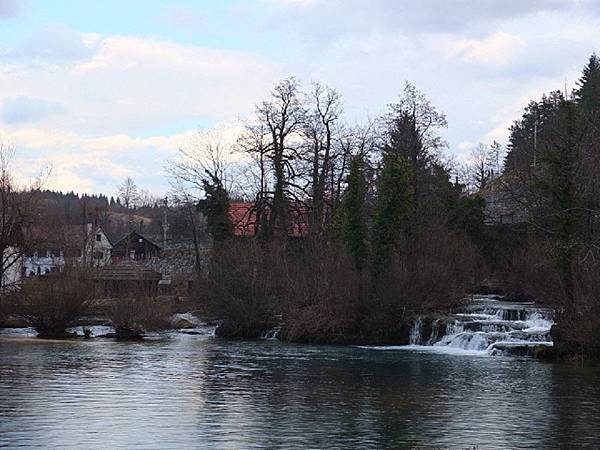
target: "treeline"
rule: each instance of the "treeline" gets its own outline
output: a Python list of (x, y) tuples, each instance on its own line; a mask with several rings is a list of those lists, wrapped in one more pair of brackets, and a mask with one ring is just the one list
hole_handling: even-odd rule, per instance
[(526, 212), (529, 225), (529, 245), (515, 262), (514, 281), (520, 288), (540, 300), (558, 306), (557, 326), (554, 331), (558, 351), (562, 353), (584, 355), (600, 355), (600, 273), (600, 59), (594, 54), (590, 58), (575, 89), (571, 93), (555, 91), (528, 105), (523, 115), (511, 128), (502, 186)]
[(200, 294), (224, 322), (218, 331), (225, 336), (256, 336), (277, 323), (283, 324), (283, 336), (294, 341), (351, 343), (382, 342), (407, 343), (410, 320), (425, 311), (441, 313), (458, 304), (479, 278), (479, 246), (483, 238), (483, 201), (479, 197), (466, 195), (465, 186), (452, 179), (451, 169), (442, 159), (442, 150), (447, 146), (438, 133), (446, 126), (446, 118), (414, 86), (407, 84), (398, 102), (390, 106), (386, 115), (364, 127), (349, 127), (341, 123), (341, 99), (335, 90), (315, 85), (309, 94), (301, 92), (294, 78), (277, 84), (270, 98), (257, 106), (257, 122), (248, 125), (239, 146), (255, 159), (254, 210), (256, 239), (233, 239), (227, 191), (222, 180), (223, 172), (204, 170), (206, 199), (199, 204), (207, 217), (208, 230), (214, 238), (213, 258)]
[[(418, 91), (408, 83), (398, 102), (389, 106), (387, 114), (363, 126), (349, 127), (341, 122), (341, 96), (334, 90), (317, 84), (306, 94), (293, 77), (276, 85), (270, 97), (256, 106), (256, 122), (249, 124), (237, 147), (254, 158), (255, 166), (244, 179), (247, 194), (248, 179), (254, 181), (252, 192), (256, 239), (242, 242), (232, 238), (232, 226), (226, 213), (232, 177), (219, 162), (200, 171), (207, 198), (200, 203), (208, 219), (208, 229), (216, 243), (204, 293), (216, 314), (225, 319), (220, 331), (224, 335), (255, 336), (278, 321), (288, 339), (315, 342), (404, 342), (410, 315), (446, 310), (458, 302), (465, 292), (479, 289), (481, 281), (491, 273), (505, 281), (502, 290), (518, 298), (533, 298), (557, 308), (557, 325), (553, 330), (557, 352), (564, 355), (600, 355), (600, 260), (600, 59), (593, 54), (572, 93), (553, 92), (528, 105), (521, 119), (512, 125), (504, 162), (500, 143), (477, 148), (468, 171), (455, 170), (440, 155), (445, 146), (439, 131), (447, 125), (445, 117)], [(518, 224), (484, 226), (485, 197), (493, 201), (500, 196), (516, 215)], [(307, 217), (301, 239), (292, 223), (300, 217)]]
[[(28, 215), (32, 216), (26, 220), (23, 226), (32, 226), (43, 230), (46, 238), (36, 243), (36, 247), (58, 248), (65, 243), (58, 242), (71, 228), (91, 224), (102, 227), (109, 237), (114, 242), (133, 230), (144, 234), (160, 243), (163, 237), (166, 217), (168, 245), (184, 244), (193, 240), (193, 234), (190, 228), (188, 212), (183, 205), (175, 203), (165, 203), (165, 199), (158, 199), (150, 196), (142, 197), (123, 197), (122, 192), (112, 198), (102, 195), (79, 194), (72, 192), (65, 193), (47, 190), (38, 189), (21, 193), (21, 195), (30, 197)], [(207, 236), (200, 236), (205, 241)]]

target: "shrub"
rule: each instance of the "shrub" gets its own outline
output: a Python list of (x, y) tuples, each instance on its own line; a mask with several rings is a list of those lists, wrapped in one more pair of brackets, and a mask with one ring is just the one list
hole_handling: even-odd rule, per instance
[(255, 338), (276, 324), (275, 314), (281, 310), (279, 301), (285, 297), (285, 293), (278, 289), (277, 279), (284, 268), (280, 263), (285, 263), (285, 259), (278, 256), (277, 252), (271, 254), (260, 246), (259, 242), (254, 240), (244, 241), (231, 240), (214, 248), (208, 275), (200, 280), (197, 286), (198, 290), (195, 296), (203, 299), (208, 313), (221, 321), (216, 334), (229, 337)]
[(170, 327), (170, 305), (160, 301), (155, 298), (143, 296), (130, 296), (132, 297), (113, 299), (107, 307), (106, 314), (115, 329), (115, 337), (118, 339), (141, 339), (147, 332), (163, 330)]
[(547, 305), (555, 310), (555, 325), (552, 331), (556, 354), (562, 357), (600, 357), (600, 337), (598, 333), (600, 326), (600, 263), (591, 256), (581, 255), (571, 263), (574, 290), (570, 295), (556, 266), (556, 259), (553, 246), (542, 240), (538, 240), (515, 259), (511, 276), (511, 289), (515, 292), (521, 292), (525, 295), (535, 298), (536, 302)]
[(21, 290), (12, 294), (10, 302), (10, 308), (14, 316), (22, 318), (37, 331), (40, 338), (53, 338), (68, 337), (67, 328), (73, 326), (77, 318), (81, 315), (86, 304), (91, 298), (92, 287), (91, 282), (85, 273), (73, 268), (68, 268), (63, 272), (35, 278), (24, 283)]
[(475, 268), (478, 261), (468, 241), (457, 233), (441, 229), (428, 234), (403, 240), (393, 249), (392, 260), (383, 273), (373, 274), (369, 267), (357, 267), (345, 246), (336, 242), (316, 242), (309, 239), (268, 244), (257, 241), (230, 241), (214, 249), (209, 272), (201, 281), (195, 298), (203, 300), (208, 313), (222, 321), (217, 330), (217, 335), (240, 338), (257, 338), (276, 325), (283, 325), (282, 335), (287, 340), (312, 343), (345, 343), (404, 342), (407, 334), (407, 325), (416, 315), (428, 312), (447, 310), (457, 305), (477, 275)]

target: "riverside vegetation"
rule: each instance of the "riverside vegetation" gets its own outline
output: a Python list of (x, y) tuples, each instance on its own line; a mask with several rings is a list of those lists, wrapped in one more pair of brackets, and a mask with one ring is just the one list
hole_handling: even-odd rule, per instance
[[(502, 292), (514, 299), (533, 298), (555, 309), (554, 356), (600, 356), (600, 339), (595, 331), (600, 325), (600, 59), (592, 54), (573, 93), (553, 92), (530, 104), (511, 128), (505, 156), (501, 145), (478, 146), (471, 166), (463, 168), (442, 158), (446, 145), (440, 133), (447, 125), (446, 119), (417, 88), (407, 83), (397, 103), (390, 105), (385, 115), (362, 126), (343, 125), (341, 96), (333, 89), (315, 83), (309, 92), (302, 91), (293, 77), (278, 83), (269, 98), (257, 105), (255, 120), (247, 123), (235, 149), (252, 162), (245, 166), (226, 163), (224, 146), (215, 135), (205, 135), (203, 143), (169, 164), (177, 207), (196, 253), (197, 279), (191, 296), (210, 316), (219, 319), (218, 335), (252, 339), (280, 326), (282, 339), (313, 343), (407, 343), (410, 324), (418, 315), (441, 315), (460, 306), (464, 294), (487, 289), (485, 280), (502, 275)], [(500, 191), (522, 218), (517, 224), (485, 225), (486, 198)], [(38, 320), (36, 284), (18, 294), (30, 306), (29, 321), (46, 335), (57, 335), (69, 322), (50, 314), (57, 326)], [(77, 297), (68, 313), (71, 317), (87, 299), (79, 277), (69, 273), (69, 283), (59, 284), (49, 297), (64, 299)], [(239, 236), (230, 214), (231, 198), (242, 198), (250, 203), (251, 236)], [(201, 260), (202, 213), (212, 243), (210, 261), (203, 265)], [(130, 331), (141, 328), (129, 315), (135, 308), (129, 303), (114, 311)], [(3, 174), (2, 201), (8, 207), (14, 196), (7, 173)], [(5, 250), (21, 238), (6, 227), (0, 230)], [(19, 201), (32, 201), (39, 186), (18, 193)], [(5, 207), (11, 220), (20, 217), (22, 225), (39, 217), (18, 215)], [(128, 195), (118, 208), (133, 209)], [(11, 260), (3, 255), (2, 274)], [(151, 314), (150, 322), (158, 324), (161, 318)], [(23, 240), (19, 249), (33, 245)]]
[[(398, 103), (365, 134), (354, 132), (349, 154), (333, 150), (335, 138), (342, 149), (347, 137), (335, 124), (338, 98), (333, 91), (315, 90), (312, 108), (303, 104), (294, 80), (287, 80), (276, 86), (271, 98), (257, 107), (259, 122), (247, 130), (247, 138), (263, 144), (255, 151), (262, 175), (273, 183), (256, 191), (257, 238), (241, 242), (234, 237), (227, 217), (228, 193), (215, 173), (205, 180), (207, 197), (203, 205), (214, 240), (214, 251), (203, 289), (205, 300), (224, 321), (217, 332), (225, 336), (256, 337), (274, 325), (281, 325), (283, 338), (294, 341), (328, 343), (406, 343), (410, 319), (418, 315), (451, 310), (465, 293), (480, 289), (482, 281), (492, 272), (504, 274), (504, 293), (515, 299), (533, 298), (556, 309), (556, 324), (552, 330), (555, 346), (550, 357), (599, 357), (600, 293), (600, 59), (592, 54), (574, 91), (570, 93), (554, 92), (530, 103), (511, 129), (504, 164), (499, 163), (499, 144), (475, 152), (475, 164), (465, 178), (452, 178), (452, 167), (439, 156), (444, 144), (438, 133), (447, 121), (414, 86), (407, 85)], [(500, 191), (523, 216), (522, 224), (484, 226), (485, 194)], [(289, 235), (290, 217), (297, 206), (297, 196), (302, 163), (309, 175), (306, 189), (311, 220), (307, 236), (300, 240)], [(343, 176), (342, 192), (333, 181)]]

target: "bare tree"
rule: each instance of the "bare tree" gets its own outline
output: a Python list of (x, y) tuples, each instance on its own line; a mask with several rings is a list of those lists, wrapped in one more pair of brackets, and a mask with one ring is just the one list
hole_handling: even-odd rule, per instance
[(272, 187), (272, 180), (269, 174), (269, 160), (267, 156), (270, 150), (270, 140), (267, 134), (265, 125), (261, 123), (253, 124), (247, 123), (245, 126), (245, 132), (238, 138), (237, 148), (239, 152), (249, 155), (252, 159), (252, 163), (247, 168), (247, 170), (241, 172), (244, 179), (243, 182), (241, 192), (245, 192), (245, 198), (254, 198), (254, 206), (247, 214), (256, 216), (256, 222), (253, 224), (255, 233), (267, 228), (267, 212), (273, 190)]
[(26, 186), (19, 186), (15, 180), (13, 173), (12, 164), (15, 154), (15, 149), (11, 146), (0, 143), (0, 277), (2, 289), (0, 295), (14, 288), (16, 284), (20, 283), (22, 258), (24, 254), (36, 247), (41, 237), (35, 231), (33, 227), (37, 218), (38, 197), (37, 193), (50, 174), (51, 169), (49, 166), (42, 169), (36, 179)]
[(269, 143), (264, 156), (270, 160), (273, 170), (273, 193), (272, 202), (265, 232), (266, 235), (286, 236), (288, 231), (288, 207), (291, 194), (295, 186), (293, 182), (297, 176), (293, 162), (298, 156), (298, 143), (301, 138), (300, 133), (305, 120), (305, 110), (300, 98), (298, 81), (292, 77), (282, 81), (277, 84), (271, 94), (271, 98), (258, 105), (256, 110), (258, 122), (263, 126), (259, 129), (264, 131)]
[(331, 192), (326, 191), (332, 186), (327, 182), (332, 172), (336, 127), (342, 111), (341, 98), (336, 90), (314, 82), (312, 91), (309, 96), (310, 109), (307, 113), (304, 128), (304, 132), (307, 139), (307, 154), (310, 165), (310, 194), (311, 200), (310, 231), (312, 236), (319, 236), (323, 233), (326, 202), (326, 197), (331, 197)]
[(488, 185), (492, 177), (492, 169), (490, 164), (492, 157), (490, 150), (491, 149), (480, 142), (477, 147), (472, 150), (470, 164), (469, 163), (471, 183), (476, 190), (479, 191), (484, 190)]
[(127, 209), (133, 208), (136, 206), (139, 199), (139, 190), (133, 179), (127, 176), (119, 186), (117, 193), (118, 197), (121, 201), (122, 205)]
[(233, 166), (228, 157), (233, 151), (225, 142), (225, 138), (219, 129), (204, 131), (199, 131), (194, 138), (186, 148), (179, 148), (178, 158), (169, 162), (166, 169), (175, 185), (178, 191), (184, 189), (189, 197), (197, 202), (203, 196), (205, 180), (219, 179), (228, 190), (232, 190), (234, 181)]
[(179, 148), (179, 158), (169, 162), (166, 169), (170, 176), (171, 196), (174, 206), (182, 208), (191, 233), (196, 265), (197, 269), (201, 268), (202, 250), (202, 241), (206, 234), (206, 223), (198, 208), (199, 203), (205, 193), (205, 183), (216, 180), (231, 189), (234, 179), (232, 165), (228, 159), (231, 149), (224, 143), (225, 139), (221, 131), (217, 130), (200, 131), (187, 148)]

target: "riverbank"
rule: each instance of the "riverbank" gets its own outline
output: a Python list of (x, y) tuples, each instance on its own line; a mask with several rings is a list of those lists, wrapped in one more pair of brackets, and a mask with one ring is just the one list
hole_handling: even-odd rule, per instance
[[(233, 327), (226, 321), (209, 320), (205, 322), (197, 317), (207, 317), (199, 306), (188, 301), (170, 301), (171, 315), (161, 320), (165, 325), (159, 330), (140, 330), (135, 336), (117, 333), (111, 321), (101, 313), (110, 302), (106, 300), (92, 302), (86, 316), (80, 317), (72, 327), (66, 330), (64, 338), (81, 338), (86, 337), (132, 339), (140, 339), (144, 336), (154, 337), (180, 330), (188, 334), (207, 334), (206, 327), (210, 328), (209, 334), (231, 339), (276, 339), (286, 342), (314, 345), (351, 345), (383, 348), (406, 346), (416, 349), (451, 353), (526, 356), (549, 361), (583, 359), (577, 347), (560, 340), (560, 329), (554, 322), (552, 309), (529, 302), (506, 301), (500, 295), (472, 295), (457, 304), (462, 305), (442, 312), (407, 312), (396, 320), (386, 316), (380, 324), (372, 319), (343, 328), (339, 320), (329, 323), (325, 317), (305, 316), (304, 321), (313, 320), (304, 329), (298, 320), (293, 321), (294, 329), (288, 325), (284, 316), (276, 316), (272, 319), (254, 323), (253, 328)], [(2, 325), (25, 330), (28, 326), (27, 322), (8, 316)], [(30, 337), (35, 336), (35, 332), (25, 331)]]

